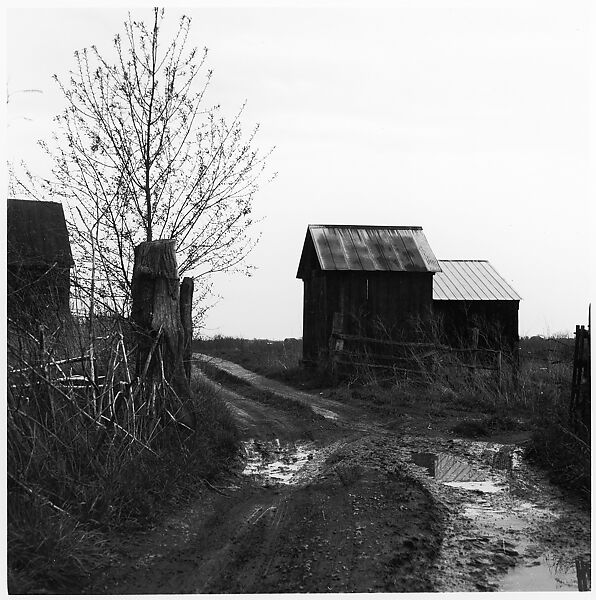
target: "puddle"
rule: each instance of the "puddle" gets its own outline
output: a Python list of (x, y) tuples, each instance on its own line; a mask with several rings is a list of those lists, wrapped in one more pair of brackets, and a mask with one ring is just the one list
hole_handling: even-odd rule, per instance
[(426, 468), (430, 476), (442, 483), (449, 486), (489, 493), (497, 493), (502, 491), (505, 484), (496, 482), (492, 480), (488, 480), (484, 474), (475, 469), (467, 463), (449, 454), (443, 453), (411, 453), (411, 460), (417, 465)]
[(338, 414), (330, 410), (319, 407), (312, 404), (310, 406), (314, 413), (315, 413), (327, 419), (332, 420), (337, 420), (338, 418)]
[(492, 482), (492, 481), (469, 481), (460, 482), (456, 481), (454, 482), (442, 482), (446, 485), (463, 489), (482, 492), (485, 493), (498, 493), (503, 491), (506, 484)]
[(587, 591), (591, 590), (590, 561), (579, 557), (572, 561), (563, 561), (550, 554), (543, 554), (534, 560), (529, 560), (512, 568), (502, 580), (499, 591)]
[(497, 528), (501, 530), (505, 533), (518, 532), (524, 530), (528, 525), (527, 520), (508, 509), (502, 509), (494, 508), (490, 505), (468, 504), (463, 504), (463, 514), (472, 519), (481, 531), (488, 533), (493, 532)]
[(314, 456), (314, 443), (281, 443), (277, 440), (270, 442), (252, 439), (243, 443), (247, 461), (242, 475), (254, 477), (267, 484), (291, 484), (298, 471)]
[[(473, 560), (490, 568), (489, 582), (493, 589), (509, 592), (548, 591), (587, 591), (591, 589), (589, 543), (584, 536), (585, 530), (581, 525), (586, 516), (576, 520), (576, 513), (555, 494), (538, 493), (537, 481), (528, 476), (530, 472), (524, 462), (521, 450), (511, 445), (491, 444), (473, 445), (468, 443), (465, 448), (479, 461), (472, 463), (452, 454), (437, 452), (412, 452), (410, 458), (411, 462), (425, 469), (430, 476), (443, 485), (487, 493), (466, 495), (466, 501), (460, 505), (460, 515), (465, 518), (458, 542), (470, 545)], [(560, 519), (571, 524), (570, 531), (561, 530), (557, 542), (553, 541), (557, 530), (552, 526)], [(576, 531), (580, 534), (580, 539), (573, 539)], [(462, 550), (460, 546), (457, 551), (459, 556)]]

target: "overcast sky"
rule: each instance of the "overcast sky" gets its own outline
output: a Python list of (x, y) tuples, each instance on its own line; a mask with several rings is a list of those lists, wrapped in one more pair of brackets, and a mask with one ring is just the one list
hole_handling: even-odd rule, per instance
[[(420, 225), (438, 259), (488, 259), (524, 299), (520, 302), (520, 335), (547, 334), (573, 330), (576, 323), (586, 323), (592, 267), (589, 222), (590, 60), (588, 33), (588, 1), (475, 1), (463, 2), (415, 0), (386, 5), (371, 3), (329, 6), (234, 6), (166, 9), (166, 19), (176, 20), (183, 11), (192, 17), (191, 42), (209, 48), (208, 64), (215, 72), (208, 100), (219, 103), (231, 116), (246, 98), (245, 127), (260, 123), (259, 146), (264, 149), (276, 146), (268, 165), (277, 178), (261, 190), (254, 203), (263, 238), (249, 260), (258, 267), (253, 277), (218, 276), (214, 282), (223, 299), (210, 313), (203, 333), (279, 339), (302, 336), (302, 281), (294, 279), (308, 223)], [(47, 168), (35, 140), (48, 137), (63, 102), (51, 75), (65, 75), (74, 64), (73, 51), (93, 44), (108, 51), (127, 14), (125, 9), (14, 8), (7, 11), (8, 159), (25, 160), (41, 175)], [(133, 18), (151, 20), (150, 8), (132, 8)], [(21, 93), (25, 89), (39, 89), (44, 93)]]

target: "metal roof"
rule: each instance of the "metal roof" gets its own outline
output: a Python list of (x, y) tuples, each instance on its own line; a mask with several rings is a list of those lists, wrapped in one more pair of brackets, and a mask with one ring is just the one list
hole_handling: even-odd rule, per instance
[(494, 268), (487, 260), (439, 260), (441, 271), (433, 276), (433, 300), (482, 300), (486, 301), (495, 300), (522, 300), (519, 295)]
[(62, 205), (55, 202), (13, 199), (8, 199), (7, 208), (7, 265), (42, 266), (54, 263), (64, 266), (73, 266), (73, 261), (68, 232), (65, 221)]
[(304, 259), (309, 236), (313, 242), (319, 265), (322, 270), (359, 271), (438, 272), (440, 267), (420, 227), (414, 226), (327, 225), (309, 225), (298, 272), (298, 278), (304, 273)]

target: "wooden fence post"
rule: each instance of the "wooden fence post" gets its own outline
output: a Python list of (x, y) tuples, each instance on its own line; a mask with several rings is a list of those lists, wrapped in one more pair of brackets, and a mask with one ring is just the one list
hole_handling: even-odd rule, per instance
[(576, 573), (578, 585), (578, 591), (590, 591), (590, 562), (585, 560), (581, 557), (575, 558)]
[(333, 312), (332, 329), (328, 342), (328, 363), (327, 368), (331, 375), (333, 385), (337, 384), (339, 376), (339, 364), (340, 356), (343, 350), (343, 340), (338, 337), (343, 332), (343, 314), (339, 312)]
[[(137, 343), (136, 375), (140, 378), (143, 374), (148, 389), (155, 390), (155, 384), (162, 381), (171, 388), (182, 402), (182, 408), (177, 410), (179, 420), (192, 427), (193, 417), (183, 404), (190, 398), (190, 387), (184, 371), (183, 358), (184, 334), (180, 313), (180, 283), (178, 277), (175, 249), (175, 239), (144, 242), (135, 247), (135, 260), (131, 285), (132, 297), (131, 319)], [(155, 409), (158, 414), (165, 407), (156, 405)]]
[(180, 312), (183, 331), (183, 360), (186, 377), (189, 382), (191, 378), (193, 329), (192, 324), (192, 303), (194, 288), (194, 280), (189, 277), (185, 277), (182, 281), (180, 289)]

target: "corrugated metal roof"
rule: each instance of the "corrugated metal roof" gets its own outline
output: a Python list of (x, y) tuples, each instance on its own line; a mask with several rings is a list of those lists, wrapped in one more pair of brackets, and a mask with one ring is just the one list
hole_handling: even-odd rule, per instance
[[(351, 225), (309, 225), (306, 237), (311, 236), (321, 270), (376, 271), (438, 272), (440, 267), (420, 227)], [(299, 268), (299, 278), (302, 273)]]
[(487, 260), (439, 260), (441, 271), (433, 276), (433, 300), (521, 300), (520, 296), (494, 268)]
[(73, 262), (67, 229), (61, 203), (43, 201), (8, 199), (7, 212), (7, 265), (40, 266), (51, 264), (55, 262), (62, 266), (73, 266)]

